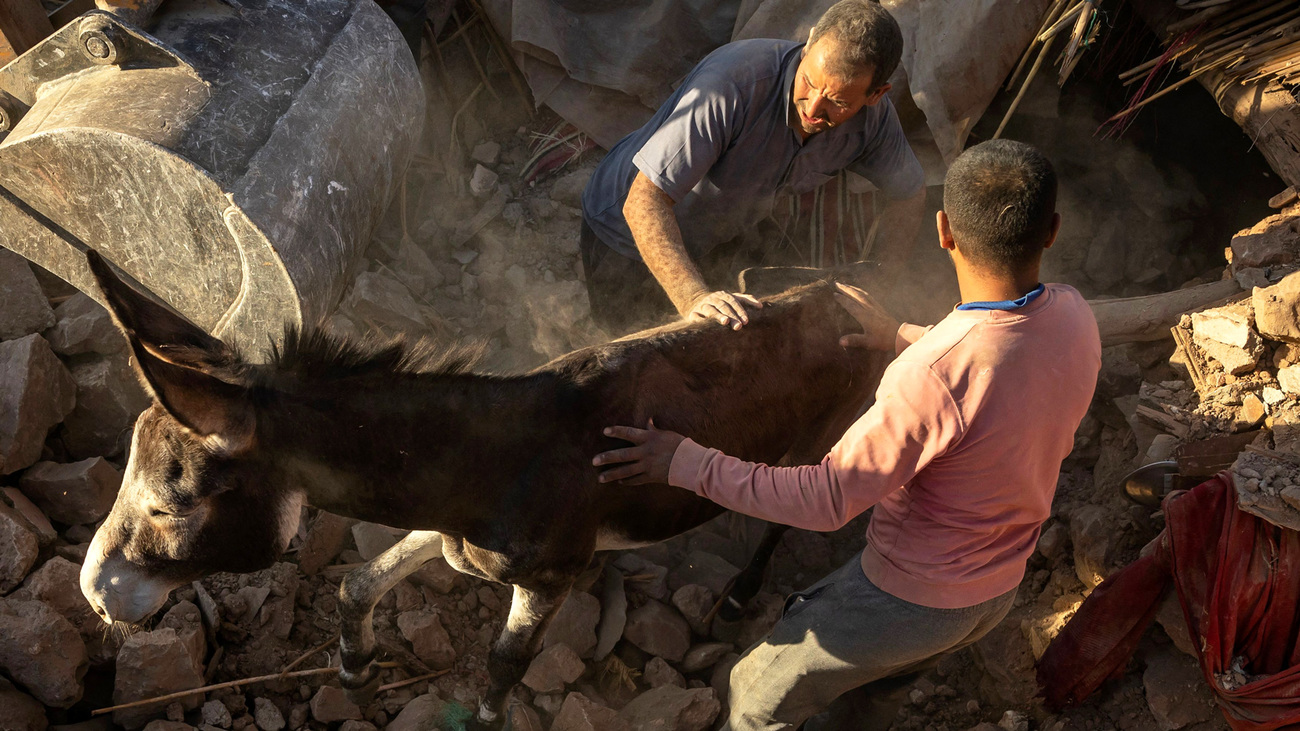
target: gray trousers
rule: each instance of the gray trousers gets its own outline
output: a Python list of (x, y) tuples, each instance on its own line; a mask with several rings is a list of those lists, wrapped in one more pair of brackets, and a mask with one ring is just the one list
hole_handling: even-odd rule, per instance
[(967, 608), (939, 609), (913, 604), (893, 596), (873, 585), (862, 572), (860, 555), (804, 591), (791, 595), (780, 619), (767, 638), (746, 651), (730, 674), (730, 714), (723, 729), (738, 731), (793, 729), (828, 708), (827, 714), (809, 723), (809, 728), (839, 725), (828, 723), (832, 717), (852, 719), (852, 725), (843, 728), (888, 730), (911, 681), (942, 655), (971, 645), (995, 627), (1012, 607), (1016, 590)]

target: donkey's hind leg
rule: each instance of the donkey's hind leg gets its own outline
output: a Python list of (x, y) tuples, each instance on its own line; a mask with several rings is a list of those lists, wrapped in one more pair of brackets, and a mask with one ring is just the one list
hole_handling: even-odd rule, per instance
[(514, 584), (511, 608), (504, 628), (490, 652), (489, 659), (490, 684), (486, 695), (480, 705), (477, 720), (482, 724), (495, 726), (500, 719), (510, 692), (522, 678), (532, 660), (539, 651), (547, 627), (565, 600), (572, 585), (572, 577), (561, 583), (524, 586)]
[(439, 533), (430, 531), (413, 531), (392, 547), (363, 566), (354, 570), (344, 578), (339, 591), (339, 607), (342, 628), (340, 641), (342, 666), (339, 673), (341, 685), (358, 705), (365, 705), (370, 701), (378, 685), (378, 669), (372, 664), (375, 654), (375, 640), (372, 617), (374, 607), (382, 596), (407, 576), (442, 553)]
[(762, 586), (767, 567), (776, 548), (789, 526), (770, 522), (766, 527), (762, 538), (749, 563), (728, 585), (722, 597), (719, 598), (716, 614), (723, 622), (732, 623), (737, 622), (742, 618), (745, 607), (757, 594)]

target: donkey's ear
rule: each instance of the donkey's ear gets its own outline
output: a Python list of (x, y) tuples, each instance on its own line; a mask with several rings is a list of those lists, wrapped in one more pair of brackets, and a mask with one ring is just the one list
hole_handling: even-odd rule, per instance
[(138, 292), (122, 280), (95, 250), (87, 250), (87, 260), (115, 322), (128, 339), (137, 362), (138, 372), (147, 388), (164, 408), (183, 425), (212, 445), (226, 451), (236, 451), (251, 442), (254, 423), (246, 387), (232, 381), (240, 361), (233, 350), (186, 319)]

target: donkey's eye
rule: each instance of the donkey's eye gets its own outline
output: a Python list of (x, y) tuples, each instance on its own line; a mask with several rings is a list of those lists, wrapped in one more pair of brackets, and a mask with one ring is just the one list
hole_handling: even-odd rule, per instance
[(198, 507), (188, 507), (184, 508), (176, 507), (165, 508), (159, 507), (153, 507), (148, 511), (151, 518), (171, 518), (175, 519), (187, 517), (196, 511)]

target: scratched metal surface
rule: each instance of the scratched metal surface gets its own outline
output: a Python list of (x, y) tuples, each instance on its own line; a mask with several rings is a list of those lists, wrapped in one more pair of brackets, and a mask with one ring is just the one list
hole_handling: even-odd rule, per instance
[(93, 64), (79, 54), (77, 22), (69, 25), (0, 72), (0, 88), (29, 108), (0, 145), (0, 242), (79, 286), (85, 286), (84, 261), (74, 244), (32, 223), (32, 210), (103, 253), (116, 265), (202, 327), (259, 351), (289, 323), (312, 322), (331, 309), (396, 188), (420, 132), (425, 98), (410, 51), (389, 19), (370, 0), (318, 0), (309, 5), (287, 0), (176, 0), (144, 27), (122, 26), (130, 60), (118, 66)]

